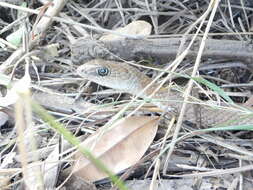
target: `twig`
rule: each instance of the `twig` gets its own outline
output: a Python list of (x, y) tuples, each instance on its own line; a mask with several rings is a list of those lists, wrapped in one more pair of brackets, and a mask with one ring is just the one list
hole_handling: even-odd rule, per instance
[[(146, 59), (151, 58), (165, 62), (169, 60), (174, 60), (178, 52), (180, 44), (181, 38), (171, 38), (149, 39), (143, 39), (139, 40), (135, 39), (124, 39), (112, 41), (102, 41), (91, 39), (85, 39), (78, 40), (71, 46), (72, 54), (72, 61), (76, 63), (80, 63), (84, 61), (87, 61), (98, 58), (109, 59), (115, 59), (119, 57), (125, 60), (133, 60), (137, 58), (140, 59)], [(211, 39), (207, 39), (205, 48), (202, 55), (202, 58), (211, 58), (213, 59), (218, 58), (225, 59), (240, 60), (244, 62), (249, 64), (249, 66), (253, 67), (252, 63), (253, 61), (253, 45), (246, 42), (233, 40)], [(186, 57), (193, 59), (197, 56), (199, 44), (201, 43), (201, 38), (199, 38), (194, 42), (194, 46), (191, 47)], [(183, 45), (183, 50), (188, 46), (192, 37)]]

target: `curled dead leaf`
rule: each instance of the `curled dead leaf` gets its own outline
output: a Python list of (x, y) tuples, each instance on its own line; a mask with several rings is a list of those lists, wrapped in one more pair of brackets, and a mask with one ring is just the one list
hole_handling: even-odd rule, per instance
[[(88, 149), (109, 168), (112, 172), (117, 173), (133, 165), (139, 161), (146, 151), (152, 142), (157, 132), (158, 124), (159, 117), (137, 116), (132, 116), (134, 117), (124, 118), (115, 123), (110, 129), (101, 128), (101, 129), (82, 143), (82, 147), (83, 146)], [(108, 176), (102, 172), (80, 153), (76, 153), (74, 157), (76, 161), (72, 169), (75, 175), (80, 177), (86, 181), (94, 181), (102, 179)]]
[[(152, 26), (148, 22), (140, 20), (138, 20), (130, 23), (124, 27), (120, 28), (118, 28), (114, 31), (124, 34), (135, 35), (144, 35), (146, 36), (151, 34)], [(103, 35), (100, 39), (100, 40), (105, 41), (109, 41), (121, 39), (123, 37), (113, 34), (106, 34), (108, 35)]]

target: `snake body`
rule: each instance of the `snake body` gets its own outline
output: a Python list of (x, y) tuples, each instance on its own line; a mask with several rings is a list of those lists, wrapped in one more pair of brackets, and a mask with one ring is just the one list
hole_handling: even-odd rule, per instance
[[(179, 112), (181, 108), (183, 99), (181, 94), (177, 91), (173, 90), (168, 91), (167, 89), (163, 88), (159, 89), (154, 95), (153, 92), (158, 89), (159, 84), (155, 83), (151, 85), (152, 79), (148, 77), (143, 73), (138, 70), (138, 69), (123, 62), (109, 61), (99, 59), (95, 59), (84, 64), (78, 67), (77, 72), (82, 78), (89, 80), (98, 84), (104, 86), (122, 91), (134, 95), (139, 95), (142, 90), (148, 85), (150, 86), (139, 97), (145, 98), (152, 96), (153, 99), (162, 100), (152, 102), (157, 106), (165, 111), (171, 110), (171, 114), (175, 114)], [(238, 107), (232, 107), (227, 105), (214, 108), (209, 106), (204, 105), (200, 105), (188, 104), (185, 115), (185, 120), (195, 123), (198, 123), (205, 126), (217, 126), (218, 124), (229, 125), (249, 124), (253, 124), (253, 118), (252, 114), (250, 110)]]

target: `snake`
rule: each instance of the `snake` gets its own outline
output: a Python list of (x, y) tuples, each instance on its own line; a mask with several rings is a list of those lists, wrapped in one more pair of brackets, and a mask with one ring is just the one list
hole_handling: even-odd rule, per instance
[[(148, 76), (135, 67), (129, 64), (124, 62), (99, 59), (95, 59), (84, 63), (77, 68), (77, 74), (84, 79), (88, 80), (103, 86), (117, 90), (137, 96), (144, 99), (149, 98), (156, 101), (150, 101), (162, 110), (176, 116), (180, 111), (183, 101), (183, 93), (177, 90), (163, 87), (159, 89), (159, 82), (152, 83), (153, 79), (148, 77)], [(237, 104), (232, 104), (215, 102), (211, 104), (199, 104), (189, 103), (186, 108), (184, 120), (203, 126), (221, 126), (244, 125), (249, 125), (253, 124), (253, 112), (248, 108), (243, 107)], [(143, 89), (147, 89), (144, 92)]]

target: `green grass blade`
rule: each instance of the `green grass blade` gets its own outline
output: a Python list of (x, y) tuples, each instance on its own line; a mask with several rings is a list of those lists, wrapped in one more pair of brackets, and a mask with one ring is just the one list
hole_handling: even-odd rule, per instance
[(229, 103), (234, 104), (233, 100), (227, 95), (225, 91), (213, 83), (212, 83), (205, 79), (201, 77), (194, 77), (191, 79), (195, 80), (195, 81), (205, 85), (211, 89), (216, 92)]
[(34, 102), (32, 102), (32, 107), (35, 112), (39, 115), (44, 122), (46, 122), (66, 139), (68, 142), (77, 147), (78, 150), (95, 165), (95, 166), (108, 175), (112, 182), (121, 190), (127, 190), (127, 188), (121, 180), (115, 175), (98, 159), (87, 149), (81, 146), (80, 143), (81, 143), (77, 138), (72, 135), (72, 133), (65, 128), (64, 127), (61, 123), (57, 122), (54, 117), (47, 113), (47, 111), (42, 107), (38, 104)]
[(231, 130), (235, 131), (240, 130), (249, 130), (249, 131), (253, 130), (253, 124), (248, 124), (244, 125), (235, 125), (220, 127), (214, 127), (206, 129), (200, 130), (196, 130), (198, 131), (205, 132), (209, 131), (207, 132), (212, 131), (226, 131), (230, 130), (231, 132)]

